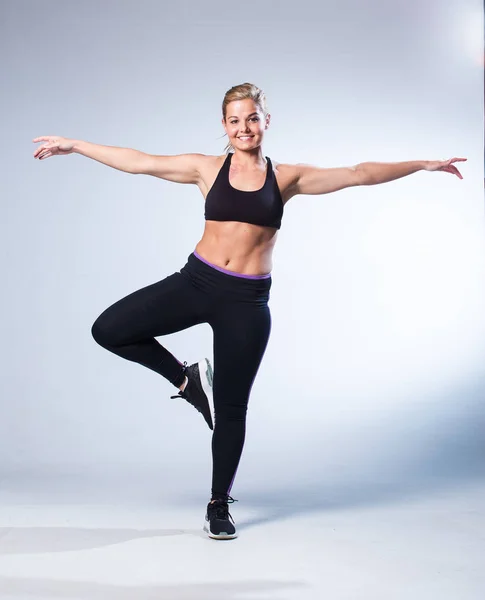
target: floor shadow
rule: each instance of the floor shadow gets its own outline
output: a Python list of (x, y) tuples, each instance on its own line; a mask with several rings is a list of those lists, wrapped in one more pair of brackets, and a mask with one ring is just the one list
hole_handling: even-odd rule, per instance
[(77, 551), (81, 550), (99, 548), (135, 540), (148, 538), (187, 535), (199, 537), (211, 542), (202, 530), (180, 529), (154, 529), (146, 530), (140, 529), (53, 527), (1, 527), (0, 532), (0, 555), (53, 552)]
[(251, 506), (261, 514), (252, 518), (238, 521), (238, 530), (240, 531), (266, 523), (275, 522), (295, 517), (308, 515), (314, 512), (324, 512), (348, 510), (383, 505), (389, 506), (395, 503), (410, 502), (426, 496), (435, 495), (461, 485), (465, 487), (471, 483), (470, 477), (466, 477), (459, 481), (455, 480), (431, 478), (422, 480), (386, 482), (358, 481), (351, 483), (328, 484), (323, 482), (305, 486), (282, 488), (275, 490), (245, 495), (245, 506)]
[[(39, 598), (69, 598), (83, 600), (210, 600), (221, 597), (225, 600), (243, 600), (250, 593), (253, 600), (265, 600), (269, 592), (286, 591), (292, 589), (299, 589), (308, 588), (308, 584), (296, 581), (292, 582), (265, 580), (240, 581), (200, 584), (127, 586), (78, 581), (63, 581), (51, 579), (28, 579), (0, 577), (0, 589), (2, 593), (2, 600), (8, 600), (26, 597)], [(258, 598), (257, 593), (264, 594)]]

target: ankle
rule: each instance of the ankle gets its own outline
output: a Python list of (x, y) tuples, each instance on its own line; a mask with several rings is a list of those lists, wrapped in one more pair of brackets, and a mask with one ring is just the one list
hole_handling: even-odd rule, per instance
[(216, 502), (227, 502), (227, 501), (229, 497), (228, 495), (218, 494), (216, 494), (211, 497), (210, 504), (212, 504)]
[(179, 387), (180, 391), (184, 391), (184, 390), (186, 387), (188, 382), (188, 378), (186, 376), (185, 379), (181, 386)]

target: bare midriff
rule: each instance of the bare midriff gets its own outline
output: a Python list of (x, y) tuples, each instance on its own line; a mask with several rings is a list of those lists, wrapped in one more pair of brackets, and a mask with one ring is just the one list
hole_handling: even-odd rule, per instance
[(195, 250), (202, 258), (218, 267), (244, 275), (266, 275), (272, 271), (272, 252), (276, 241), (278, 230), (268, 227), (233, 221), (228, 222), (206, 221), (204, 233)]

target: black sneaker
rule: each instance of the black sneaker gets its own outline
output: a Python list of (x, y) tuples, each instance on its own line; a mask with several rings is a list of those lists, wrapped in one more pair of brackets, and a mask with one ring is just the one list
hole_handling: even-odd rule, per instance
[(213, 378), (213, 372), (211, 362), (206, 358), (189, 366), (184, 361), (184, 375), (188, 378), (188, 382), (184, 390), (170, 398), (182, 398), (186, 400), (196, 408), (203, 416), (210, 429), (213, 430), (213, 422), (212, 418), (213, 404), (212, 388)]
[(210, 538), (217, 539), (233, 539), (237, 537), (234, 521), (228, 510), (228, 504), (237, 501), (228, 496), (226, 501), (219, 499), (212, 503), (209, 503), (207, 507), (207, 512), (203, 529), (207, 533)]

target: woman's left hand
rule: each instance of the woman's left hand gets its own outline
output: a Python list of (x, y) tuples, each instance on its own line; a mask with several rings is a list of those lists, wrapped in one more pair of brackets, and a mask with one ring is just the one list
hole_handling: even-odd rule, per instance
[(457, 175), (460, 179), (464, 179), (463, 178), (460, 172), (452, 163), (466, 161), (466, 158), (453, 158), (448, 160), (442, 161), (427, 161), (425, 168), (425, 170), (430, 171), (444, 171), (453, 174)]

